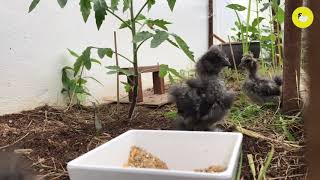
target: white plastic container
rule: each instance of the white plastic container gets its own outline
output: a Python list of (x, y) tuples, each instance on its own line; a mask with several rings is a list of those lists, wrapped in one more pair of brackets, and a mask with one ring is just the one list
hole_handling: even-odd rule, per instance
[[(131, 130), (119, 136), (108, 142), (85, 154), (68, 163), (67, 169), (71, 180), (199, 180), (229, 180), (234, 179), (237, 169), (242, 139), (242, 134), (238, 133), (220, 132), (206, 132), (184, 131), (141, 130)], [(131, 147), (134, 145), (140, 147), (158, 157), (165, 162), (170, 170), (127, 168), (121, 167), (127, 162)], [(193, 172), (194, 169), (202, 169), (213, 165), (218, 165), (228, 168), (223, 172), (210, 174), (206, 173)]]

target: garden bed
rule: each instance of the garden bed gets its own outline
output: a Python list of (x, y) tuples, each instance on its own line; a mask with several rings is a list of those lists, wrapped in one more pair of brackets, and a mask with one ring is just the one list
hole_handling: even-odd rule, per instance
[[(116, 104), (98, 106), (98, 117), (103, 121), (103, 134), (96, 137), (94, 127), (94, 110), (90, 107), (74, 107), (66, 112), (47, 106), (41, 107), (31, 111), (25, 111), (18, 114), (7, 115), (0, 117), (0, 130), (1, 134), (0, 146), (0, 150), (13, 151), (19, 149), (30, 149), (22, 151), (24, 156), (32, 162), (32, 167), (39, 176), (45, 179), (68, 179), (66, 168), (66, 163), (84, 153), (130, 129), (171, 129), (171, 121), (170, 112), (175, 111), (174, 106), (168, 105), (156, 109), (143, 107), (141, 106), (137, 107), (136, 116), (133, 121), (127, 121), (127, 113), (128, 105), (120, 105), (119, 109), (120, 115), (119, 120), (116, 114)], [(262, 138), (256, 138), (245, 136), (243, 143), (243, 164), (242, 173), (243, 179), (253, 179), (250, 170), (247, 159), (247, 154), (251, 154), (254, 156), (256, 168), (259, 169), (271, 147), (270, 143), (274, 144), (275, 148), (275, 153), (267, 174), (268, 179), (306, 179), (307, 170), (304, 147), (292, 147), (285, 144), (272, 142)], [(270, 138), (279, 139), (272, 129), (268, 130), (263, 126), (260, 133)], [(298, 139), (304, 141), (303, 132), (297, 130), (293, 135)], [(227, 130), (235, 129), (228, 122)], [(258, 130), (259, 126), (251, 126), (251, 130)], [(270, 120), (265, 119), (266, 122)]]

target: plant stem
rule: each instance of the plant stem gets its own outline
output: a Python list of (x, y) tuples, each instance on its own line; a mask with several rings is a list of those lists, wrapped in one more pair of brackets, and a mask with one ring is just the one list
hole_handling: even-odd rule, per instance
[(124, 20), (116, 14), (110, 10), (108, 9), (110, 8), (106, 8), (106, 11), (113, 15), (115, 17), (119, 20), (125, 24), (126, 24), (127, 27), (131, 30), (132, 30), (132, 27)]
[(238, 13), (236, 10), (235, 12), (240, 26), (241, 38), (242, 44), (243, 54), (245, 52), (244, 39), (244, 34), (242, 29), (242, 25), (243, 26)]
[[(65, 112), (69, 110), (69, 109), (72, 105), (73, 100), (76, 93), (75, 90), (76, 92), (76, 87), (78, 86), (75, 86), (73, 91), (72, 94), (69, 104), (65, 110), (63, 111)], [(84, 64), (81, 64), (82, 68), (81, 66), (80, 77), (79, 75), (78, 80), (83, 78), (82, 77), (82, 76), (84, 68)], [(79, 82), (79, 86), (81, 86), (81, 79)]]
[(240, 83), (238, 70), (235, 62), (234, 52), (232, 46), (230, 39), (230, 38), (228, 35), (228, 40), (231, 53), (234, 67), (236, 72), (237, 82)]
[(148, 4), (148, 0), (147, 0), (143, 6), (141, 8), (136, 15), (134, 19), (135, 22), (136, 20), (143, 10), (147, 5)]
[[(275, 60), (275, 55), (274, 40), (273, 42), (272, 38), (270, 38), (271, 42), (271, 51), (272, 63), (273, 71), (275, 72), (276, 63)], [(270, 6), (270, 33), (270, 37), (272, 37), (271, 35), (274, 34), (273, 23), (272, 10), (272, 6)]]
[(132, 64), (133, 64), (133, 61), (132, 61), (128, 58), (121, 54), (114, 51), (115, 55), (117, 55), (123, 58)]
[[(137, 43), (132, 42), (133, 54), (133, 58), (134, 76), (134, 84), (133, 91), (132, 102), (129, 111), (128, 117), (131, 119), (137, 102), (138, 92), (138, 75), (139, 77), (138, 70), (138, 66), (137, 61), (138, 63), (137, 52)], [(131, 0), (130, 3), (130, 14), (132, 26), (131, 32), (132, 34), (132, 41), (135, 36), (136, 34), (135, 18), (133, 10), (133, 0)]]
[(245, 48), (246, 46), (245, 52), (247, 53), (249, 50), (249, 46), (248, 42), (249, 32), (248, 33), (249, 29), (249, 25), (251, 10), (251, 0), (249, 0), (248, 9), (247, 19), (246, 24), (246, 42), (245, 46), (246, 44)]
[(147, 41), (147, 40), (151, 38), (152, 37), (148, 38), (144, 40), (137, 46), (136, 51), (138, 51), (142, 44)]

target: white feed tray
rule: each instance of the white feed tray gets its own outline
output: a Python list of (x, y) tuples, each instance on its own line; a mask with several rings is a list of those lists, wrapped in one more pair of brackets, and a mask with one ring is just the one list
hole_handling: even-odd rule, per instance
[[(175, 131), (149, 130), (131, 130), (119, 136), (108, 142), (85, 154), (68, 163), (68, 170), (71, 180), (199, 180), (229, 180), (234, 179), (237, 169), (242, 140), (242, 133), (218, 132)], [(123, 165), (127, 162), (130, 150), (133, 145), (140, 147), (163, 160), (168, 166), (169, 170), (129, 168), (124, 168)], [(213, 165), (227, 167), (226, 171), (218, 173), (205, 173), (193, 172), (194, 169), (202, 169)]]

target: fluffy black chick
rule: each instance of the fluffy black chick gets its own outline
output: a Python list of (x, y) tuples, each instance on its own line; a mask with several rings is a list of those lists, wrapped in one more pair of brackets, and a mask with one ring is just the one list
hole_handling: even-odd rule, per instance
[(239, 68), (244, 69), (248, 72), (248, 75), (242, 87), (243, 92), (250, 98), (250, 100), (257, 104), (262, 105), (266, 103), (271, 103), (278, 104), (280, 99), (281, 90), (282, 82), (282, 78), (278, 76), (276, 76), (271, 80), (259, 77), (258, 73), (257, 73), (259, 66), (257, 61), (253, 56), (253, 54), (249, 52), (248, 54), (244, 55), (239, 66)]
[(171, 101), (175, 102), (178, 110), (178, 115), (175, 121), (175, 129), (182, 130), (192, 130), (203, 131), (212, 130), (212, 127), (218, 122), (222, 120), (227, 113), (233, 102), (234, 95), (226, 90), (223, 82), (218, 79), (219, 74), (223, 68), (230, 65), (228, 60), (218, 47), (213, 46), (200, 58), (196, 65), (197, 78), (188, 80), (184, 85), (174, 87), (170, 89)]

